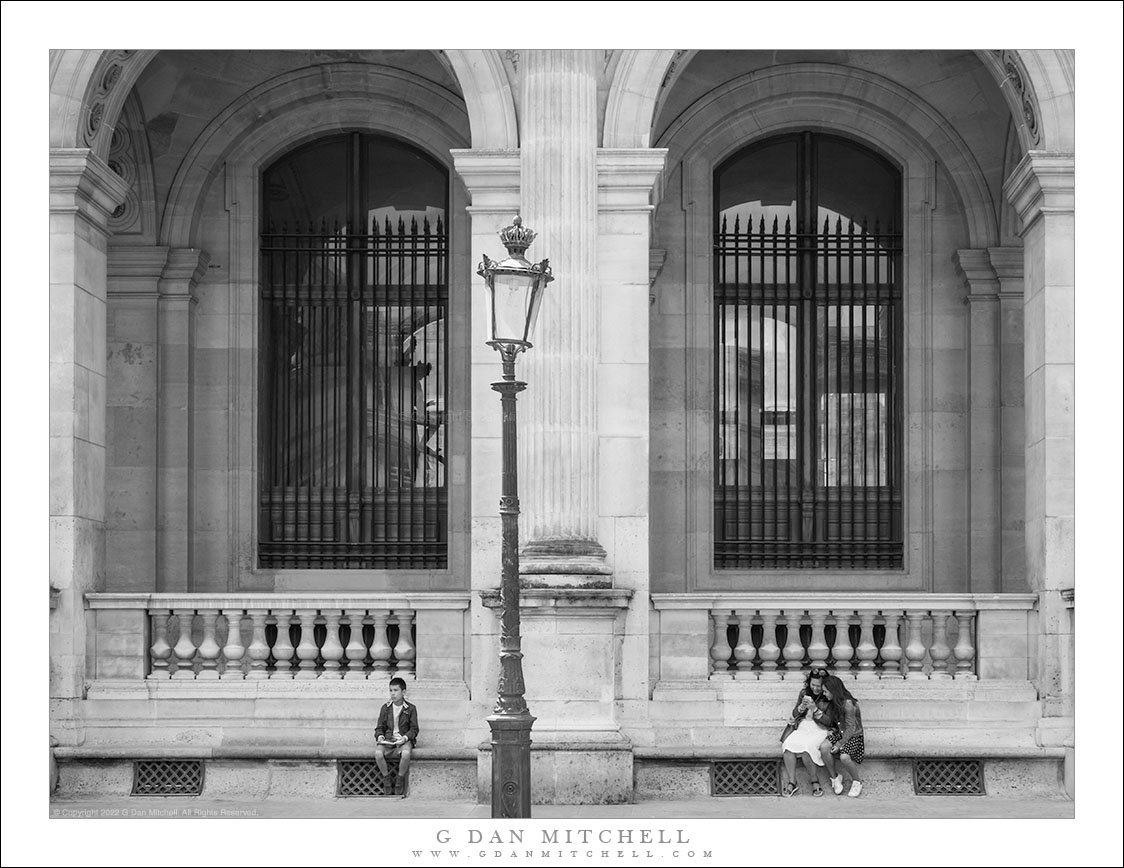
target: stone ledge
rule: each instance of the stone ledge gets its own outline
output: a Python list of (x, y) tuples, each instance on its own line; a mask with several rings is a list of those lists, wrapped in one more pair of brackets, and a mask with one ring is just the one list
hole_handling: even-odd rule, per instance
[[(1044, 748), (977, 746), (908, 746), (880, 745), (876, 752), (866, 751), (866, 759), (963, 758), (1028, 759), (1064, 759), (1065, 748)], [(735, 759), (781, 759), (779, 740), (775, 746), (752, 746), (689, 748), (679, 748), (656, 746), (634, 748), (634, 759), (694, 763)]]
[[(261, 746), (248, 745), (225, 747), (174, 747), (144, 746), (114, 747), (104, 746), (55, 748), (53, 752), (57, 761), (177, 759), (197, 759), (314, 760), (351, 760), (374, 759), (374, 749), (363, 747)], [(475, 762), (478, 752), (472, 748), (414, 748), (412, 762), (463, 760)]]

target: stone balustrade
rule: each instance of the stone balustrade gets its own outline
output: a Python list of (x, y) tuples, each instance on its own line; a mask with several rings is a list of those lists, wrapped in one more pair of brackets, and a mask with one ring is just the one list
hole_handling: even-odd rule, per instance
[(772, 681), (803, 678), (810, 668), (826, 668), (840, 677), (862, 680), (892, 679), (971, 680), (982, 678), (1029, 678), (1035, 661), (1028, 640), (1028, 619), (1034, 614), (1035, 596), (1028, 594), (977, 595), (967, 594), (788, 594), (764, 593), (760, 594), (653, 594), (653, 605), (660, 617), (660, 680), (709, 679)]
[(468, 593), (433, 594), (117, 594), (87, 594), (87, 604), (96, 617), (96, 678), (186, 681), (323, 680), (384, 680), (395, 675), (412, 680), (419, 678), (464, 680), (464, 623), (469, 602)]

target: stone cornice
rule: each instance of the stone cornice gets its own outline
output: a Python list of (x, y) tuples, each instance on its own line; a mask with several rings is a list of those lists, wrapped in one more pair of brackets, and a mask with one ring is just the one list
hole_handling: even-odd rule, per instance
[(126, 181), (110, 169), (108, 164), (87, 148), (53, 148), (49, 156), (50, 209), (51, 213), (74, 212), (81, 213), (100, 227), (104, 228), (114, 209), (124, 201), (129, 189)]
[(1009, 280), (1021, 280), (1024, 275), (1024, 250), (1020, 247), (991, 247), (988, 251), (991, 263), (1001, 282)]
[(958, 271), (965, 279), (968, 285), (969, 299), (974, 301), (973, 296), (982, 296), (994, 298), (999, 289), (999, 281), (987, 250), (973, 249), (956, 250), (953, 259)]
[(662, 181), (668, 150), (663, 148), (621, 149), (598, 148), (596, 155), (599, 210), (630, 211), (639, 210), (650, 211), (657, 205), (662, 191)]
[(169, 248), (160, 246), (118, 246), (110, 245), (107, 251), (107, 277), (113, 280), (131, 281), (113, 287), (113, 292), (129, 293), (136, 284), (133, 280), (139, 281), (144, 279), (155, 280), (161, 276), (168, 261)]
[(1024, 233), (1043, 213), (1073, 214), (1074, 209), (1074, 155), (1070, 153), (1059, 153), (1030, 151), (1020, 162), (1003, 186), (1003, 192), (1021, 219)]
[(161, 294), (185, 294), (193, 291), (205, 272), (209, 261), (209, 254), (198, 248), (174, 248), (169, 251), (167, 264), (161, 276)]
[(514, 205), (517, 209), (520, 198), (520, 155), (518, 151), (508, 150), (453, 149), (451, 153), (455, 170), (464, 183), (471, 199), (470, 211), (490, 211), (495, 210), (510, 211)]

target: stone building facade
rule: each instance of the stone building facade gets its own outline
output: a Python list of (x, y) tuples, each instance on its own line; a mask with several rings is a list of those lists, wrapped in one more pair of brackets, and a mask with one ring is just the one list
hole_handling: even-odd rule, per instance
[(477, 262), (503, 252), (496, 234), (518, 213), (538, 235), (528, 255), (554, 268), (533, 347), (520, 361), (524, 665), (532, 714), (534, 800), (619, 802), (708, 787), (713, 762), (773, 757), (778, 726), (808, 666), (825, 662), (851, 681), (864, 706), (873, 777), (904, 788), (914, 758), (983, 759), (992, 793), (1031, 783), (1073, 792), (1074, 127), (1072, 51), (747, 51), (522, 49), (419, 51), (52, 51), (50, 153), (51, 787), (127, 789), (135, 760), (201, 759), (209, 792), (282, 793), (295, 784), (332, 797), (341, 760), (368, 758), (388, 676), (404, 675), (424, 720), (415, 791), (488, 794), (488, 725), (498, 671), (500, 413)]

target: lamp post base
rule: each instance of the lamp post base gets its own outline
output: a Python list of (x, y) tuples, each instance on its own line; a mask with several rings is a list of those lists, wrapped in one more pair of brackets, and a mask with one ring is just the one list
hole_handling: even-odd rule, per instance
[(531, 818), (530, 734), (535, 718), (527, 711), (515, 713), (498, 713), (486, 718), (492, 733), (492, 775), (491, 818)]

